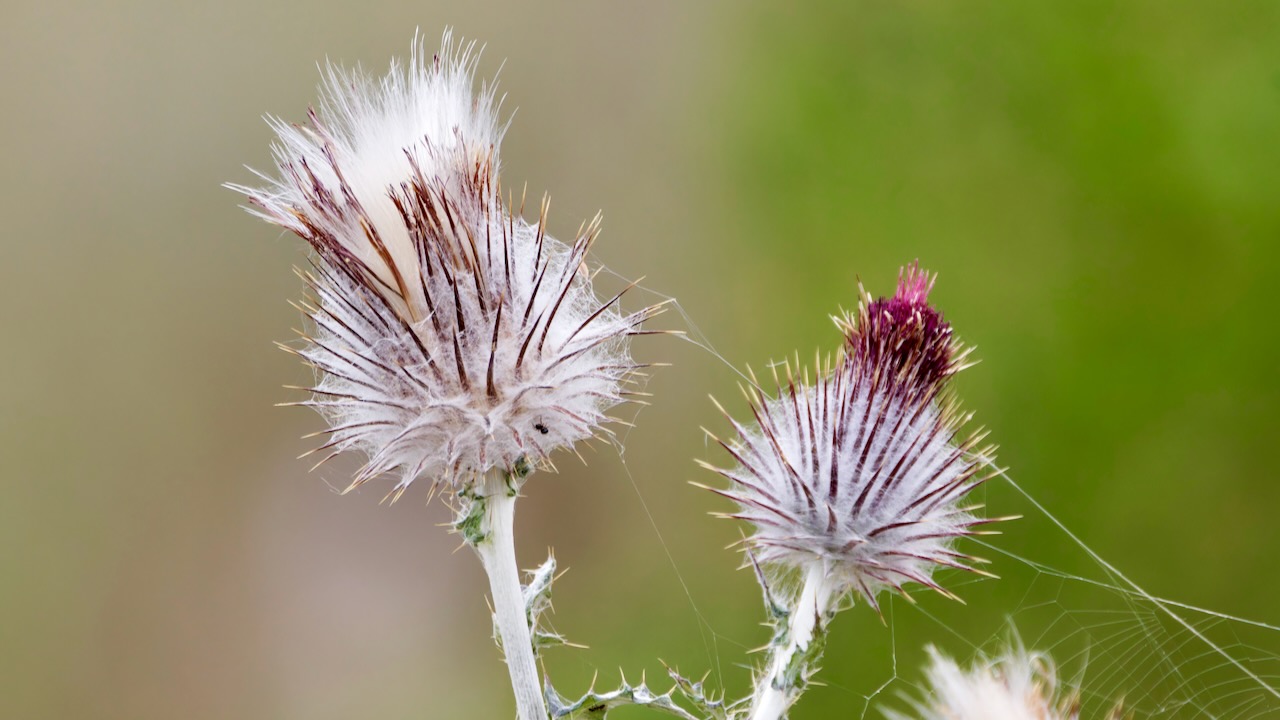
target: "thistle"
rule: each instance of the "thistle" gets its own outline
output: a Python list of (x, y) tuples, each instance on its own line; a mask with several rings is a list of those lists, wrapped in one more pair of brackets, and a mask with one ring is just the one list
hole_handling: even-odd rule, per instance
[[(1056, 669), (1049, 655), (1030, 652), (1015, 644), (1003, 655), (993, 659), (980, 658), (967, 671), (933, 648), (928, 648), (931, 664), (927, 671), (928, 689), (925, 698), (910, 701), (915, 713), (909, 715), (887, 709), (884, 714), (891, 720), (1078, 720), (1081, 708), (1077, 693), (1060, 691)], [(1107, 715), (1108, 720), (1117, 720), (1123, 716), (1123, 708), (1117, 704)]]
[(955, 551), (953, 541), (987, 522), (961, 503), (966, 495), (991, 475), (994, 447), (981, 447), (983, 432), (962, 433), (968, 419), (946, 393), (947, 380), (966, 365), (968, 351), (961, 346), (940, 313), (927, 302), (934, 278), (914, 265), (902, 270), (895, 295), (873, 301), (864, 291), (857, 314), (836, 319), (845, 343), (835, 359), (817, 363), (812, 384), (787, 362), (782, 379), (775, 373), (776, 392), (765, 392), (756, 381), (746, 390), (754, 421), (745, 425), (728, 416), (737, 434), (733, 441), (719, 441), (737, 463), (729, 469), (710, 467), (731, 481), (729, 489), (712, 489), (740, 506), (730, 517), (750, 521), (755, 531), (746, 541), (751, 562), (776, 574), (802, 577), (800, 591), (785, 605), (775, 601), (764, 572), (757, 572), (780, 630), (772, 643), (772, 656), (751, 703), (751, 717), (760, 720), (782, 718), (802, 691), (821, 654), (825, 626), (846, 597), (860, 597), (878, 611), (878, 595), (886, 590), (902, 593), (913, 583), (955, 598), (932, 578), (937, 567), (953, 567), (976, 572), (979, 560)]
[(230, 186), (248, 196), (251, 212), (302, 237), (314, 251), (309, 270), (299, 271), (312, 296), (300, 305), (312, 325), (296, 353), (318, 372), (311, 398), (296, 404), (314, 407), (327, 421), (324, 459), (352, 450), (367, 458), (346, 491), (387, 473), (396, 477), (388, 496), (393, 502), (419, 477), (457, 499), (457, 528), (478, 551), (490, 575), (499, 634), (511, 670), (522, 720), (546, 717), (524, 613), (511, 535), (514, 499), (531, 469), (550, 466), (553, 452), (610, 432), (608, 410), (625, 400), (639, 366), (630, 359), (628, 341), (660, 307), (625, 314), (617, 308), (623, 291), (604, 301), (597, 297), (585, 259), (599, 231), (599, 218), (583, 225), (573, 243), (565, 244), (546, 234), (547, 200), (532, 224), (501, 195), (499, 145), (505, 127), (498, 122), (494, 87), (486, 84), (474, 95), (475, 44), (455, 45), (446, 31), (441, 52), (428, 57), (417, 40), (408, 65), (396, 65), (381, 79), (328, 66), (319, 103), (304, 126), (268, 119), (278, 138), (273, 150), (278, 175), (259, 174), (263, 187)]

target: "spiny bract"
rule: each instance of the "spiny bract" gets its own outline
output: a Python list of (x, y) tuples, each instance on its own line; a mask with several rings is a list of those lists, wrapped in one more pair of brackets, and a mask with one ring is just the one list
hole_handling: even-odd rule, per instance
[(857, 315), (836, 319), (846, 342), (834, 362), (818, 363), (814, 385), (796, 377), (789, 362), (775, 393), (767, 393), (755, 382), (746, 390), (755, 422), (743, 425), (726, 414), (737, 433), (732, 441), (719, 441), (737, 462), (732, 469), (711, 468), (732, 482), (728, 490), (714, 490), (738, 503), (741, 509), (730, 517), (748, 520), (756, 527), (748, 542), (754, 558), (769, 566), (800, 569), (821, 562), (837, 592), (856, 591), (875, 606), (879, 592), (913, 582), (952, 596), (931, 579), (936, 566), (972, 569), (974, 559), (952, 550), (952, 541), (991, 520), (978, 518), (959, 501), (988, 476), (995, 448), (979, 448), (981, 432), (958, 438), (966, 419), (943, 393), (948, 379), (963, 367), (967, 353), (952, 336), (951, 327), (926, 300), (934, 279), (914, 265), (903, 270), (894, 296), (873, 301), (864, 292)]
[(350, 488), (384, 473), (399, 473), (394, 499), (418, 476), (454, 488), (493, 468), (511, 470), (548, 459), (550, 453), (596, 435), (638, 369), (629, 354), (628, 340), (658, 308), (624, 314), (616, 308), (619, 295), (603, 302), (594, 293), (584, 259), (599, 229), (598, 219), (584, 226), (571, 246), (546, 235), (546, 200), (537, 223), (528, 223), (503, 200), (499, 180), (499, 144), (502, 134), (492, 85), (473, 95), (474, 44), (455, 46), (447, 32), (440, 53), (427, 56), (417, 40), (408, 66), (394, 65), (382, 79), (330, 66), (325, 74), (320, 105), (305, 127), (269, 119), (279, 138), (273, 149), (279, 177), (260, 174), (264, 187), (232, 186), (249, 197), (251, 212), (304, 238), (314, 250), (311, 269), (301, 273), (315, 297), (302, 306), (314, 325), (298, 353), (319, 372), (313, 398), (301, 404), (316, 408), (329, 422), (324, 452), (362, 451), (368, 458)]

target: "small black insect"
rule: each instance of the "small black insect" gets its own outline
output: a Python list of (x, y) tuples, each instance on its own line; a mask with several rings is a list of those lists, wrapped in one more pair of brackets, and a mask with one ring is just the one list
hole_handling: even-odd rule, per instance
[(547, 426), (540, 422), (536, 423), (534, 427), (542, 434), (545, 435), (549, 433), (549, 430)]

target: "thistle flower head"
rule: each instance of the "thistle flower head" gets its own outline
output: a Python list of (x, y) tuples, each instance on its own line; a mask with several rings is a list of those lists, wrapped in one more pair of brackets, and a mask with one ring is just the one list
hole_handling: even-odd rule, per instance
[(352, 449), (368, 458), (351, 488), (384, 473), (398, 473), (395, 498), (419, 475), (451, 488), (493, 468), (513, 470), (604, 431), (608, 409), (622, 401), (636, 367), (629, 356), (628, 339), (658, 308), (626, 314), (596, 296), (584, 261), (599, 228), (598, 220), (585, 224), (571, 245), (546, 234), (547, 201), (533, 224), (503, 200), (499, 179), (501, 126), (491, 85), (473, 95), (474, 45), (455, 45), (446, 31), (441, 52), (428, 56), (417, 40), (408, 65), (395, 65), (382, 79), (329, 66), (318, 105), (304, 127), (270, 120), (279, 137), (273, 149), (278, 176), (261, 175), (263, 187), (231, 186), (249, 197), (251, 212), (302, 237), (313, 248), (312, 268), (301, 273), (314, 297), (302, 306), (313, 324), (298, 354), (317, 369), (318, 381), (308, 402), (328, 420), (328, 440), (319, 448), (333, 455)]
[[(912, 716), (890, 710), (885, 713), (890, 720), (1076, 720), (1079, 716), (1080, 706), (1075, 692), (1059, 692), (1056, 668), (1048, 655), (1028, 652), (1017, 645), (996, 659), (979, 659), (968, 671), (930, 647), (931, 665), (927, 671), (929, 690), (926, 698), (911, 702), (916, 712)], [(1118, 707), (1107, 717), (1119, 718), (1122, 710)]]
[(881, 590), (899, 590), (910, 581), (952, 596), (933, 581), (932, 574), (939, 565), (973, 570), (972, 559), (953, 550), (952, 542), (985, 522), (959, 503), (985, 478), (982, 474), (992, 461), (993, 448), (979, 448), (981, 433), (960, 437), (966, 419), (943, 391), (947, 379), (960, 368), (966, 353), (927, 296), (934, 278), (913, 266), (904, 269), (895, 295), (874, 301), (864, 295), (857, 314), (836, 321), (845, 336), (844, 348), (834, 361), (816, 364), (814, 382), (799, 377), (789, 362), (781, 379), (775, 374), (776, 392), (766, 392), (756, 383), (746, 390), (755, 422), (741, 423), (730, 417), (737, 437), (721, 444), (737, 462), (731, 469), (713, 468), (730, 480), (730, 488), (719, 493), (737, 502), (741, 509), (730, 517), (748, 520), (756, 527), (748, 542), (755, 559), (782, 569), (823, 565), (837, 590), (858, 592), (874, 606)]

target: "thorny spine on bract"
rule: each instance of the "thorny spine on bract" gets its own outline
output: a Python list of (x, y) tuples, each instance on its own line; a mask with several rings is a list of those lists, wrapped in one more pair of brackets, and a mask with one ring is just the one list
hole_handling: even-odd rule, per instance
[(312, 398), (295, 404), (313, 407), (329, 420), (328, 439), (314, 451), (327, 453), (320, 463), (351, 449), (368, 456), (348, 490), (390, 471), (401, 476), (387, 497), (394, 501), (419, 476), (429, 476), (433, 488), (457, 490), (492, 469), (511, 470), (521, 461), (551, 467), (550, 453), (611, 432), (606, 411), (633, 395), (629, 388), (644, 367), (631, 359), (627, 342), (662, 305), (624, 314), (617, 305), (630, 286), (603, 302), (595, 296), (585, 258), (600, 230), (599, 217), (583, 225), (569, 247), (546, 234), (548, 202), (543, 199), (536, 224), (523, 220), (524, 198), (514, 213), (500, 190), (498, 146), (503, 130), (497, 126), (492, 87), (471, 96), (475, 59), (469, 44), (455, 51), (447, 33), (443, 51), (424, 63), (417, 53), (407, 69), (396, 68), (380, 81), (330, 68), (321, 109), (309, 111), (309, 127), (272, 122), (281, 138), (274, 151), (281, 179), (268, 178), (266, 188), (242, 188), (256, 214), (305, 238), (315, 252), (310, 269), (298, 272), (313, 296), (299, 306), (313, 324), (296, 353), (319, 372)]
[[(510, 262), (514, 221), (491, 223), (492, 206), (483, 206), (486, 225), (496, 225), (502, 265), (491, 248), (479, 252), (469, 231), (466, 245), (439, 242), (458, 234), (441, 219), (460, 214), (440, 192), (433, 198), (418, 177), (411, 187), (412, 198), (396, 199), (404, 220), (419, 241), (421, 268), (419, 301), (401, 286), (389, 299), (385, 293), (391, 290), (364, 266), (339, 251), (328, 264), (317, 263), (304, 278), (320, 302), (303, 306), (317, 327), (316, 336), (302, 335), (309, 345), (301, 355), (322, 372), (323, 380), (310, 390), (322, 397), (299, 403), (319, 409), (331, 420), (330, 439), (316, 450), (334, 455), (353, 447), (365, 447), (371, 455), (348, 489), (398, 467), (404, 472), (389, 498), (397, 499), (413, 479), (441, 461), (445, 470), (432, 481), (457, 485), (493, 467), (510, 468), (530, 457), (549, 465), (549, 451), (608, 431), (604, 410), (627, 397), (625, 388), (641, 365), (614, 357), (621, 344), (658, 310), (654, 306), (623, 317), (612, 310), (622, 292), (602, 304), (571, 328), (565, 326), (566, 299), (586, 281), (579, 275), (587, 251), (599, 230), (597, 221), (588, 226), (564, 258), (546, 253), (545, 204), (536, 231), (535, 261), (528, 279), (533, 289), (522, 299), (513, 289)], [(423, 445), (443, 446), (443, 454), (424, 451)], [(402, 302), (410, 317), (396, 311)], [(322, 258), (330, 248), (316, 247)]]
[(804, 578), (772, 647), (773, 656), (759, 682), (752, 718), (780, 718), (799, 694), (815, 664), (827, 621), (851, 592), (879, 611), (877, 595), (885, 589), (907, 595), (903, 585), (915, 583), (953, 599), (954, 595), (931, 578), (936, 567), (951, 567), (986, 575), (974, 566), (986, 561), (956, 551), (951, 545), (956, 538), (980, 533), (979, 526), (1004, 519), (975, 517), (978, 507), (959, 504), (966, 495), (993, 475), (994, 446), (982, 446), (982, 430), (960, 436), (968, 420), (945, 390), (950, 377), (966, 366), (968, 351), (960, 345), (940, 313), (927, 302), (934, 278), (913, 264), (902, 270), (894, 296), (874, 300), (860, 287), (859, 312), (836, 319), (845, 343), (833, 359), (815, 361), (813, 381), (797, 362), (774, 366), (774, 393), (766, 392), (755, 377), (744, 391), (755, 423), (743, 425), (722, 409), (737, 434), (731, 442), (714, 438), (737, 463), (731, 469), (702, 464), (731, 481), (728, 489), (708, 488), (738, 503), (738, 511), (725, 516), (752, 522), (755, 532), (745, 540), (752, 560), (782, 576), (795, 572)]

